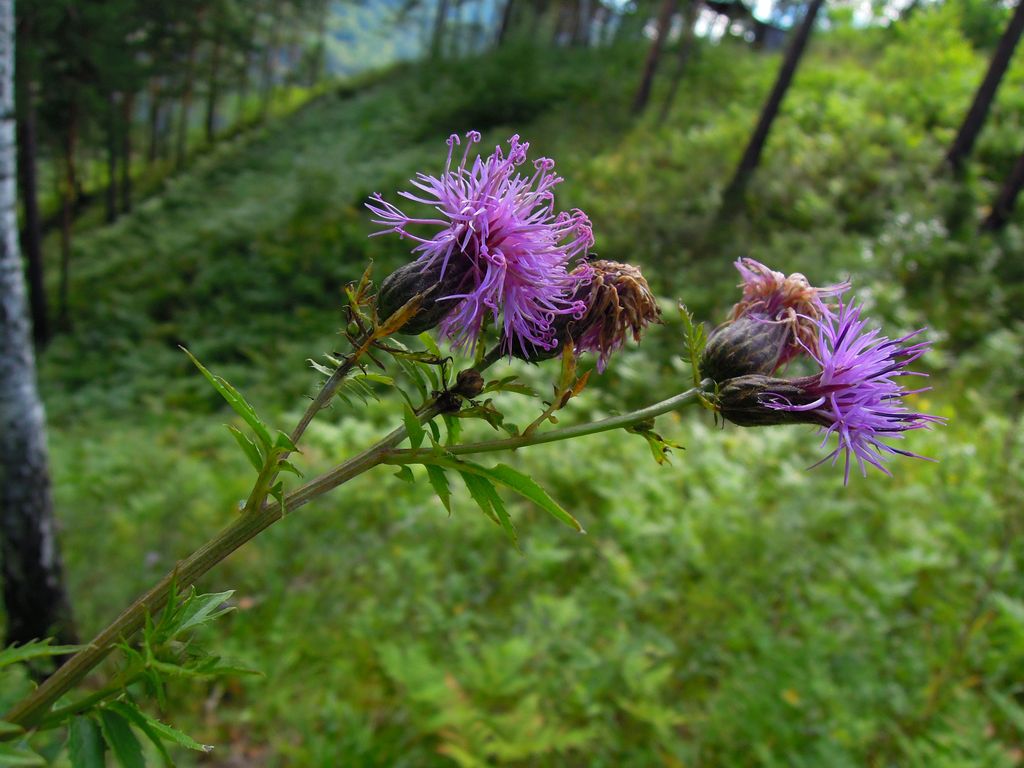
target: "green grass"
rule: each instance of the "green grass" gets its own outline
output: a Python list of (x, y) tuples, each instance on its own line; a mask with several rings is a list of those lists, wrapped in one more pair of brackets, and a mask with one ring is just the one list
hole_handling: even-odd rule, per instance
[[(703, 50), (666, 125), (626, 116), (642, 50), (510, 53), (428, 70), (410, 66), (368, 89), (319, 99), (251, 141), (226, 146), (115, 226), (80, 234), (73, 267), (74, 333), (59, 338), (42, 359), (62, 541), (78, 617), (85, 632), (100, 628), (132, 597), (230, 520), (253, 475), (221, 423), (232, 419), (177, 347), (181, 343), (244, 391), (277, 427), (294, 424), (315, 381), (304, 360), (340, 346), (341, 288), (373, 257), (381, 274), (404, 257), (398, 240), (374, 239), (361, 203), (371, 191), (392, 195), (416, 169), (439, 170), (447, 133), (479, 126), (492, 144), (517, 131), (560, 164), (563, 204), (588, 210), (602, 256), (641, 263), (667, 304), (679, 296), (712, 323), (735, 297), (731, 259), (748, 254), (821, 283), (850, 274), (892, 333), (929, 323), (940, 346), (926, 361), (936, 389), (916, 404), (950, 418), (950, 426), (911, 437), (911, 448), (942, 461), (895, 463), (895, 477), (854, 478), (846, 489), (834, 468), (805, 469), (819, 454), (812, 429), (720, 429), (704, 411), (664, 418), (658, 428), (686, 447), (659, 468), (638, 436), (607, 433), (561, 447), (537, 447), (506, 459), (538, 479), (589, 531), (581, 537), (529, 505), (509, 500), (525, 553), (519, 556), (459, 489), (450, 519), (422, 481), (411, 487), (380, 469), (274, 527), (207, 577), (210, 589), (236, 588), (238, 609), (200, 639), (210, 647), (264, 672), (265, 677), (173, 688), (167, 719), (217, 748), (217, 760), (250, 765), (1013, 766), (1024, 737), (1024, 587), (1019, 578), (1022, 445), (1014, 401), (1020, 374), (1021, 219), (997, 240), (950, 226), (951, 211), (978, 207), (990, 196), (1024, 122), (1020, 61), (1009, 75), (964, 193), (930, 175), (983, 67), (983, 58), (925, 12), (905, 33), (822, 38), (802, 67), (750, 195), (750, 209), (720, 237), (704, 239), (720, 188), (748, 133), (777, 61), (731, 47)], [(626, 352), (564, 418), (571, 420), (649, 402), (685, 386), (679, 325), (669, 314), (639, 351)], [(310, 432), (300, 464), (315, 472), (354, 452), (398, 422), (397, 405), (329, 410)], [(533, 415), (518, 397), (502, 397), (510, 418), (525, 424)], [(555, 370), (520, 367), (522, 375), (546, 392)]]

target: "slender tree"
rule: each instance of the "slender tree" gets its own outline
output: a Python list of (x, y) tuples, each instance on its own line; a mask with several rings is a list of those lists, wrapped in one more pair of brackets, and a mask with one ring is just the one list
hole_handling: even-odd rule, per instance
[(46, 445), (44, 411), (37, 392), (34, 355), (30, 336), (24, 280), (17, 233), (15, 169), (14, 70), (14, 0), (0, 0), (0, 519), (0, 551), (2, 555), (3, 592), (7, 617), (7, 642), (22, 642), (55, 634), (64, 640), (73, 640), (74, 632), (55, 532)]
[(646, 58), (642, 77), (633, 102), (633, 110), (637, 115), (644, 110), (649, 100), (655, 75), (659, 65), (661, 54), (670, 28), (672, 17), (676, 10), (677, 0), (662, 0), (657, 21), (657, 28)]
[(31, 308), (33, 334), (37, 346), (41, 348), (50, 340), (50, 330), (47, 295), (45, 290), (42, 251), (42, 233), (38, 194), (37, 152), (38, 130), (36, 111), (36, 57), (28, 55), (29, 45), (35, 42), (35, 8), (26, 2), (18, 6), (25, 11), (19, 23), (19, 37), (24, 44), (16, 46), (16, 67), (18, 171), (18, 181), (24, 216), (21, 244), (25, 257)]
[(1024, 151), (1018, 157), (1010, 173), (1006, 179), (992, 206), (991, 212), (982, 224), (982, 229), (992, 231), (1001, 230), (1008, 222), (1024, 183)]
[(960, 128), (945, 158), (945, 164), (956, 172), (961, 170), (964, 162), (971, 152), (975, 142), (983, 127), (989, 110), (1024, 29), (1024, 0), (1019, 0), (1016, 8), (998, 44), (990, 62), (989, 67)]
[(758, 165), (773, 122), (776, 117), (805, 49), (823, 0), (811, 0), (804, 17), (788, 49), (772, 90), (762, 110), (758, 122), (732, 178), (723, 195), (723, 206), (728, 207), (741, 195)]
[(680, 41), (675, 68), (673, 72), (669, 90), (663, 103), (659, 118), (659, 123), (664, 123), (674, 102), (680, 84), (696, 44), (694, 26), (696, 20), (698, 5), (698, 0), (687, 0), (683, 16), (682, 36)]

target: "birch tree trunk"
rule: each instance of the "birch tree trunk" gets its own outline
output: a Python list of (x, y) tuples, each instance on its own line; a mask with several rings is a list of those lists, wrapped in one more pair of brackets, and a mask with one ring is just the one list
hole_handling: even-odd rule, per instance
[(23, 271), (18, 245), (16, 212), (14, 91), (13, 86), (14, 44), (14, 0), (0, 0), (0, 552), (2, 556), (3, 593), (7, 615), (7, 642), (21, 642), (54, 634), (64, 640), (72, 639), (74, 634), (55, 532), (45, 436), (44, 412), (36, 387), (34, 355), (30, 337)]

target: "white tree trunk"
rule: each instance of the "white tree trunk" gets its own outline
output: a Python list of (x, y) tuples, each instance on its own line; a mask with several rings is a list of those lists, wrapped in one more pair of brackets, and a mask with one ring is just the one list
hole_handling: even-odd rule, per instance
[(55, 634), (66, 640), (73, 632), (54, 526), (46, 444), (44, 411), (38, 394), (22, 263), (18, 246), (16, 210), (16, 159), (14, 97), (14, 0), (0, 0), (0, 544), (8, 642), (20, 642)]

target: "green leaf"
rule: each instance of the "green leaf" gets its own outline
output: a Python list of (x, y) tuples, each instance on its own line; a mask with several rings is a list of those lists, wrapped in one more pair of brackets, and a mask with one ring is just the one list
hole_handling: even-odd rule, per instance
[(415, 483), (415, 478), (409, 466), (407, 465), (400, 465), (397, 471), (395, 472), (395, 476), (404, 481), (410, 483)]
[(280, 509), (281, 516), (283, 517), (287, 514), (283, 486), (283, 481), (279, 480), (272, 485), (269, 490), (270, 495), (278, 502)]
[(141, 731), (154, 745), (164, 761), (165, 765), (173, 766), (173, 761), (162, 741), (148, 725), (145, 718), (135, 705), (120, 701), (108, 703), (108, 708), (116, 712)]
[(186, 348), (180, 347), (231, 407), (253, 430), (263, 445), (269, 449), (273, 443), (268, 429), (254, 409), (244, 398), (241, 394), (224, 379), (213, 374), (207, 369)]
[(291, 473), (301, 478), (305, 475), (288, 460), (280, 460), (278, 464), (279, 470)]
[(389, 376), (372, 372), (366, 372), (354, 377), (357, 380), (364, 380), (388, 386), (394, 386), (395, 382), (393, 378)]
[(419, 339), (430, 353), (439, 358), (442, 356), (440, 349), (435, 341), (429, 332), (424, 332), (418, 335)]
[(553, 500), (547, 492), (531, 478), (519, 471), (505, 464), (499, 464), (490, 470), (475, 464), (477, 468), (485, 471), (488, 475), (536, 504), (547, 511), (557, 519), (574, 528), (581, 533), (585, 532), (578, 520)]
[(24, 733), (24, 728), (19, 725), (5, 721), (0, 721), (0, 738), (17, 735), (23, 733)]
[(274, 443), (274, 447), (292, 453), (301, 452), (295, 445), (290, 436), (282, 431), (278, 430)]
[(235, 427), (231, 425), (226, 426), (257, 472), (262, 471), (264, 459), (258, 447), (254, 441)]
[(5, 744), (0, 744), (0, 767), (33, 766), (45, 766), (46, 762), (41, 756), (32, 751), (27, 748), (13, 746)]
[(425, 434), (424, 430), (412, 408), (406, 403), (403, 407), (403, 418), (412, 448), (415, 449), (419, 448), (423, 441)]
[(114, 708), (146, 734), (170, 763), (170, 758), (163, 743), (165, 741), (193, 750), (207, 753), (213, 750), (213, 746), (200, 743), (186, 734), (172, 727), (149, 715), (132, 702), (127, 700), (112, 703), (109, 707)]
[(445, 444), (449, 446), (457, 444), (461, 436), (462, 429), (460, 420), (444, 413), (443, 418), (446, 427), (447, 433)]
[(232, 607), (219, 609), (233, 594), (234, 590), (200, 595), (196, 595), (194, 591), (182, 606), (174, 632), (177, 635), (214, 620), (225, 614), (234, 610)]
[(450, 487), (444, 470), (440, 467), (430, 464), (426, 464), (425, 467), (429, 481), (439, 499), (447, 511), (451, 515), (451, 508)]
[(123, 716), (108, 708), (99, 709), (102, 732), (105, 739), (121, 768), (146, 768), (140, 743), (132, 731), (129, 723)]
[(11, 646), (0, 651), (0, 668), (16, 663), (20, 663), (33, 659), (61, 655), (69, 655), (77, 652), (87, 647), (82, 645), (50, 645), (52, 638), (29, 642), (19, 646)]
[(105, 768), (105, 761), (104, 756), (105, 748), (99, 727), (92, 718), (85, 716), (80, 716), (71, 720), (68, 747), (72, 768)]
[(491, 481), (485, 477), (466, 471), (459, 471), (471, 496), (485, 514), (500, 525), (513, 544), (518, 550), (518, 535), (509, 515), (501, 499)]

